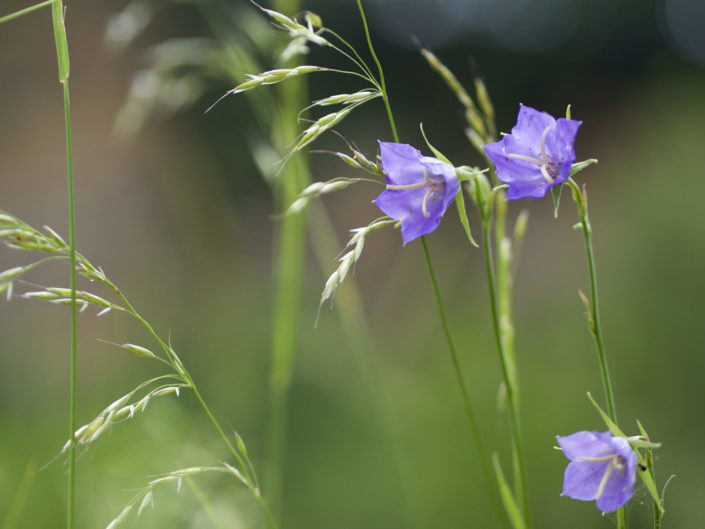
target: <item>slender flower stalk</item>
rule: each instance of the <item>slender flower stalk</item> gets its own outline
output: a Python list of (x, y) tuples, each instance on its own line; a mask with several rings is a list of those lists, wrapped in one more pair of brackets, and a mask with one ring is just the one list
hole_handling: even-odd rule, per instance
[(458, 355), (452, 337), (433, 267), (425, 236), (420, 236), (428, 271), (442, 324), (451, 359), (458, 384), (461, 391), (466, 412), (470, 423), (487, 488), (492, 500), (499, 527), (504, 527), (504, 520), (500, 501), (489, 465), (489, 460), (480, 435), (479, 428), (471, 403), (468, 391), (466, 387)]
[(515, 387), (510, 369), (509, 361), (502, 336), (496, 294), (496, 283), (492, 256), (490, 230), (490, 220), (483, 220), (483, 245), (493, 326), (496, 343), (498, 349), (504, 382), (506, 387), (510, 426), (516, 465), (516, 485), (520, 494), (518, 499), (522, 510), (526, 529), (530, 529), (531, 523), (528, 505), (528, 498), (525, 474), (525, 467), (523, 451), (523, 444), (517, 398), (515, 392)]
[(596, 344), (609, 417), (613, 422), (617, 423), (617, 416), (614, 395), (604, 346), (600, 322), (596, 271), (592, 240), (592, 230), (588, 215), (587, 194), (581, 190), (575, 181), (571, 178), (567, 182), (571, 188), (578, 210), (584, 236), (590, 283), (591, 300), (589, 301), (590, 307), (590, 318), (589, 325)]
[[(571, 189), (573, 198), (576, 203), (584, 237), (590, 284), (591, 300), (584, 300), (588, 311), (588, 324), (596, 345), (607, 407), (607, 412), (612, 422), (617, 423), (617, 415), (614, 395), (604, 345), (600, 321), (596, 269), (592, 241), (592, 230), (588, 213), (587, 193), (579, 188), (578, 184), (570, 177), (567, 182)], [(626, 512), (624, 507), (620, 507), (617, 512), (618, 529), (626, 529), (628, 524)]]

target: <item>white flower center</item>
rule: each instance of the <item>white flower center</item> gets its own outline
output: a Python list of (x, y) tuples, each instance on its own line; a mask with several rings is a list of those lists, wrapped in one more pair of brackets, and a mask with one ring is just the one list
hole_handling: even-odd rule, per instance
[(390, 190), (408, 190), (428, 188), (424, 196), (422, 203), (422, 212), (425, 217), (431, 216), (427, 209), (427, 204), (430, 197), (433, 200), (437, 199), (445, 187), (445, 180), (441, 177), (429, 177), (428, 170), (424, 169), (424, 181), (413, 184), (399, 185), (389, 184), (385, 187)]
[(522, 160), (538, 165), (543, 176), (550, 185), (558, 175), (559, 169), (559, 165), (553, 158), (553, 157), (546, 153), (545, 146), (545, 142), (547, 134), (550, 129), (550, 126), (544, 129), (541, 139), (541, 151), (537, 157), (533, 157), (524, 155), (511, 153), (506, 156), (510, 158)]

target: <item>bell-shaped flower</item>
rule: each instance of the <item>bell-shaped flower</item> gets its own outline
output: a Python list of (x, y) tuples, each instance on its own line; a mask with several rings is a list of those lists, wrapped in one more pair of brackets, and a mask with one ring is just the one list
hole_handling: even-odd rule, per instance
[(571, 166), (576, 158), (573, 147), (574, 140), (581, 123), (575, 120), (562, 118), (556, 120), (550, 115), (521, 104), (516, 124), (512, 129), (511, 134), (506, 135), (499, 141), (483, 146), (484, 150), (494, 165), (499, 180), (508, 185), (507, 200), (531, 197), (536, 198), (544, 197), (549, 188), (566, 181), (570, 175)]
[(401, 232), (404, 245), (421, 236), (432, 232), (437, 228), (443, 215), (460, 189), (459, 181), (453, 166), (435, 158), (423, 156), (417, 149), (407, 144), (384, 142), (379, 142), (380, 148), (381, 163), (387, 182), (386, 189), (373, 201), (384, 213), (393, 219), (401, 221)]
[(578, 500), (591, 501), (595, 500), (598, 508), (604, 512), (613, 512), (631, 499), (636, 478), (637, 456), (627, 439), (613, 436), (610, 432), (581, 431), (571, 435), (557, 438), (558, 443), (564, 454), (571, 461), (565, 471), (562, 495)]

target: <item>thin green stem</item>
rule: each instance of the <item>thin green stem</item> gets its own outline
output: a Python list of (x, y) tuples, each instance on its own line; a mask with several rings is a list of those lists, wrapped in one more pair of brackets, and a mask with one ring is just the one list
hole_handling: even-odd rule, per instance
[(377, 66), (380, 78), (380, 85), (383, 99), (392, 131), (393, 137), (395, 142), (399, 142), (399, 138), (390, 105), (388, 96), (382, 67), (380, 62), (378, 59), (373, 47), (370, 34), (369, 29), (361, 2), (361, 0), (357, 0), (358, 7), (360, 12), (369, 49), (372, 56)]
[(617, 416), (614, 396), (603, 340), (600, 321), (596, 271), (592, 240), (592, 231), (588, 215), (587, 196), (582, 193), (576, 183), (571, 178), (569, 182), (575, 195), (579, 196), (578, 211), (584, 236), (588, 266), (591, 295), (591, 325), (590, 329), (596, 344), (608, 411), (608, 415), (616, 424)]
[(76, 288), (75, 212), (71, 131), (69, 90), (68, 81), (63, 81), (63, 87), (66, 145), (67, 173), (69, 224), (69, 249), (71, 304), (70, 311), (70, 375), (69, 430), (69, 436), (71, 440), (69, 448), (68, 481), (67, 516), (67, 528), (72, 529), (74, 525), (75, 501), (75, 440), (74, 433), (76, 429), (76, 386), (77, 364), (77, 321)]
[(0, 17), (0, 24), (7, 22), (14, 19), (42, 8), (43, 7), (53, 4), (56, 0), (47, 0), (40, 3), (23, 9), (5, 16)]
[(509, 413), (510, 425), (517, 470), (516, 478), (517, 486), (521, 493), (520, 503), (524, 518), (526, 529), (531, 529), (531, 523), (528, 505), (528, 498), (525, 474), (525, 466), (523, 454), (523, 443), (518, 408), (513, 381), (508, 363), (507, 354), (501, 332), (496, 297), (496, 284), (491, 249), (490, 222), (483, 222), (483, 243), (491, 310), (494, 333), (499, 354), (503, 377), (507, 392), (507, 398)]
[[(567, 182), (572, 191), (573, 198), (576, 203), (584, 237), (589, 275), (591, 296), (590, 303), (590, 316), (588, 320), (590, 330), (595, 342), (598, 354), (598, 358), (609, 416), (612, 421), (617, 423), (617, 415), (614, 395), (603, 340), (600, 321), (596, 269), (592, 241), (592, 232), (588, 212), (587, 193), (581, 190), (576, 182), (571, 177)], [(617, 512), (618, 529), (626, 529), (628, 523), (625, 509), (621, 507)]]
[(505, 525), (500, 501), (490, 468), (489, 460), (482, 441), (470, 398), (464, 379), (459, 359), (451, 333), (445, 310), (440, 293), (426, 241), (423, 235), (421, 239), (428, 271), (435, 297), (445, 336), (457, 381), (461, 391), (465, 408), (471, 427), (488, 490), (494, 506), (499, 528)]
[(370, 77), (370, 79), (375, 79), (369, 67), (367, 66), (353, 46), (343, 39), (339, 34), (332, 30), (328, 28), (323, 28), (323, 31), (332, 35), (338, 39), (342, 44), (352, 51), (355, 57), (355, 59), (346, 52), (331, 44), (334, 49), (348, 58), (361, 69), (364, 73)]

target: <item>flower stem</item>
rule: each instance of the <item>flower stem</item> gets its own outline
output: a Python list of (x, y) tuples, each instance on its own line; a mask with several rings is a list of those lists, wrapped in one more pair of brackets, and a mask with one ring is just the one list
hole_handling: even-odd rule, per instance
[[(579, 185), (570, 177), (567, 182), (571, 188), (573, 198), (576, 203), (584, 237), (588, 266), (591, 294), (590, 305), (590, 315), (588, 319), (588, 324), (596, 345), (609, 417), (613, 422), (617, 423), (617, 416), (614, 395), (603, 340), (600, 322), (597, 284), (596, 271), (592, 240), (592, 231), (588, 214), (587, 192), (580, 190)], [(618, 529), (626, 529), (628, 524), (626, 512), (622, 506), (617, 512)]]
[(516, 477), (517, 487), (521, 494), (519, 504), (523, 513), (526, 529), (530, 529), (531, 525), (528, 504), (528, 498), (525, 475), (525, 466), (523, 454), (523, 445), (516, 393), (512, 375), (510, 369), (508, 356), (501, 333), (496, 295), (494, 268), (492, 260), (490, 237), (490, 222), (486, 220), (483, 224), (483, 243), (493, 326), (496, 343), (499, 354), (503, 377), (507, 393), (507, 399), (510, 417), (510, 425), (517, 472)]
[(588, 214), (587, 194), (582, 192), (578, 186), (573, 180), (569, 178), (568, 182), (572, 189), (574, 198), (577, 198), (576, 202), (584, 236), (589, 275), (591, 295), (591, 310), (590, 331), (594, 338), (597, 350), (609, 416), (612, 421), (617, 422), (617, 416), (614, 396), (603, 341), (600, 321), (596, 272), (595, 262), (592, 241), (592, 232)]
[(377, 66), (380, 78), (380, 86), (382, 95), (393, 136), (395, 142), (399, 143), (399, 139), (389, 101), (382, 67), (380, 62), (378, 59), (373, 47), (370, 34), (369, 29), (361, 2), (361, 0), (357, 0), (357, 4), (360, 12), (369, 49), (372, 56)]
[(444, 332), (458, 384), (461, 391), (467, 416), (469, 420), (476, 445), (483, 472), (487, 485), (487, 489), (492, 499), (499, 527), (504, 527), (504, 521), (502, 509), (490, 468), (489, 461), (480, 435), (478, 426), (464, 379), (461, 367), (448, 322), (430, 256), (425, 237), (421, 236), (421, 240), (428, 270)]

